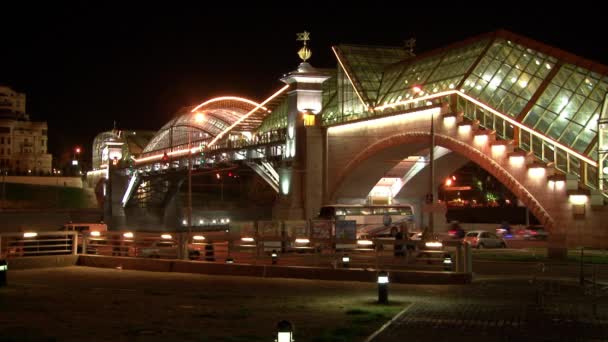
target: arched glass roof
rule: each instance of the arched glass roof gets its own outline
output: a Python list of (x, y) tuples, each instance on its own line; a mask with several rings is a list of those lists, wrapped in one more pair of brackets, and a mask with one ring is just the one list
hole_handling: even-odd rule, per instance
[(208, 141), (221, 134), (232, 132), (250, 132), (257, 129), (266, 115), (271, 111), (264, 107), (257, 108), (259, 104), (244, 98), (227, 96), (212, 99), (204, 102), (194, 107), (188, 107), (179, 111), (177, 117), (165, 124), (157, 133), (144, 150), (144, 155), (151, 152), (169, 149), (189, 144), (189, 138), (193, 147), (204, 141)]

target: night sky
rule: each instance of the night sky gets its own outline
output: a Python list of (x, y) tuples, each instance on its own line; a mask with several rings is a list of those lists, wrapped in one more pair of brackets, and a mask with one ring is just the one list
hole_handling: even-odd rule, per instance
[(354, 7), (352, 0), (340, 6), (306, 2), (277, 2), (275, 6), (241, 7), (231, 1), (228, 7), (210, 7), (203, 1), (192, 4), (165, 1), (160, 3), (120, 4), (68, 5), (55, 2), (46, 9), (36, 2), (17, 6), (1, 4), (0, 35), (0, 82), (27, 94), (27, 110), (33, 120), (47, 120), (49, 128), (49, 148), (55, 159), (68, 159), (75, 145), (83, 146), (88, 159), (93, 137), (101, 131), (111, 129), (115, 119), (119, 128), (156, 130), (169, 120), (180, 107), (195, 104), (218, 95), (238, 95), (261, 101), (283, 85), (277, 80), (298, 65), (296, 32), (311, 31), (312, 65), (318, 67), (336, 67), (330, 48), (332, 44), (347, 43), (401, 46), (406, 39), (413, 36), (418, 40), (415, 52), (419, 53), (476, 35), (502, 28), (608, 65), (605, 33), (608, 33), (599, 9), (577, 2), (569, 5), (525, 10), (525, 5), (512, 2), (487, 2), (488, 9), (446, 8), (439, 5), (428, 8), (412, 7), (413, 2), (365, 2), (375, 7)]

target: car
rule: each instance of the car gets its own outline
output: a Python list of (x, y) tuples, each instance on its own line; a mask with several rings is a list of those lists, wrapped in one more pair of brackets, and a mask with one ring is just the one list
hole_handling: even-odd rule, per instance
[[(177, 241), (173, 239), (154, 238), (152, 239), (144, 239), (141, 246), (138, 249), (137, 256), (151, 258), (164, 258), (175, 259), (178, 255), (178, 247), (179, 245)], [(205, 246), (197, 244), (189, 244), (188, 249), (188, 254), (190, 259), (198, 259), (201, 254), (205, 250)]]
[(502, 238), (491, 232), (483, 231), (471, 231), (466, 234), (464, 238), (464, 242), (469, 244), (472, 247), (481, 249), (484, 248), (506, 248), (506, 242)]
[(530, 225), (523, 229), (521, 229), (516, 232), (517, 236), (526, 240), (548, 240), (548, 232), (544, 228), (544, 226), (540, 225)]

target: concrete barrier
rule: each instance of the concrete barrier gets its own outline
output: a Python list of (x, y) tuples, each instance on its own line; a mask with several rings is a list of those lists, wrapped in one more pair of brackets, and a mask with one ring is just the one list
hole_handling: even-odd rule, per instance
[[(352, 268), (346, 269), (336, 269), (312, 267), (292, 266), (262, 265), (236, 264), (225, 264), (209, 262), (173, 260), (164, 260), (122, 257), (114, 257), (91, 255), (80, 255), (78, 265), (93, 267), (112, 268), (121, 267), (125, 269), (162, 272), (196, 273), (200, 274), (242, 276), (303, 279), (318, 280), (349, 281), (376, 282), (377, 270)], [(468, 273), (445, 272), (389, 270), (391, 283), (428, 284), (467, 284), (471, 282), (473, 276)]]
[(78, 260), (78, 255), (55, 255), (51, 256), (43, 256), (27, 257), (11, 258), (7, 259), (8, 266), (9, 270), (16, 270), (38, 268), (60, 267), (73, 266), (77, 264)]

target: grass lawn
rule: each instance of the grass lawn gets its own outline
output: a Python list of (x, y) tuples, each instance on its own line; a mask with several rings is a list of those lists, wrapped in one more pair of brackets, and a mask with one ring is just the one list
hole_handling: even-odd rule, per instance
[(92, 208), (96, 207), (96, 203), (91, 199), (83, 189), (79, 188), (56, 186), (48, 186), (24, 184), (12, 183), (5, 184), (6, 192), (6, 199), (5, 208)]
[(65, 268), (15, 271), (9, 273), (10, 285), (0, 289), (0, 317), (4, 317), (0, 331), (0, 340), (17, 341), (109, 340), (150, 341), (273, 341), (276, 337), (276, 325), (281, 319), (293, 323), (295, 340), (299, 342), (336, 341), (362, 341), (388, 321), (409, 304), (405, 299), (408, 294), (403, 285), (391, 284), (389, 305), (377, 305), (377, 287), (375, 283), (316, 281), (307, 280), (209, 276), (195, 274), (150, 272), (82, 267), (63, 267)]

